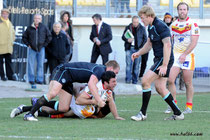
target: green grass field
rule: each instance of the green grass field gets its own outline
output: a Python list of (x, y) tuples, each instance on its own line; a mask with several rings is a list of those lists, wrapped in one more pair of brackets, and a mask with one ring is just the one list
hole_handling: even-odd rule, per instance
[[(210, 93), (197, 93), (194, 97), (194, 104), (193, 113), (185, 115), (185, 120), (179, 121), (164, 121), (163, 118), (170, 116), (163, 113), (167, 106), (160, 96), (156, 95), (152, 95), (147, 113), (148, 117), (146, 121), (140, 122), (135, 122), (130, 120), (130, 117), (138, 112), (141, 105), (141, 95), (131, 95), (127, 96), (123, 95), (116, 97), (116, 102), (119, 114), (127, 120), (121, 121), (115, 120), (111, 114), (103, 119), (88, 119), (84, 120), (67, 118), (61, 119), (39, 118), (39, 122), (31, 122), (23, 121), (23, 115), (17, 116), (16, 118), (12, 119), (9, 117), (11, 109), (21, 104), (30, 105), (30, 98), (12, 99), (0, 99), (0, 108), (1, 112), (0, 119), (0, 139), (77, 139), (96, 139), (101, 140), (112, 139), (134, 139), (151, 140), (174, 139), (196, 139), (201, 139), (210, 140)], [(184, 110), (186, 97), (185, 95), (177, 95), (178, 105), (182, 111)], [(183, 136), (184, 134), (188, 135), (199, 134), (197, 135), (203, 134), (200, 136)], [(181, 136), (172, 136), (173, 133), (183, 135)]]

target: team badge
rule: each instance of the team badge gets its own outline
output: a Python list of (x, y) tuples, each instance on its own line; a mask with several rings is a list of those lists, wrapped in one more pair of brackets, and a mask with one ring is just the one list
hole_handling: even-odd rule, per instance
[(195, 29), (195, 34), (198, 34), (198, 29)]
[(154, 36), (152, 34), (151, 37), (152, 41), (154, 38)]
[(62, 78), (61, 82), (62, 80), (62, 83), (66, 83), (66, 79)]

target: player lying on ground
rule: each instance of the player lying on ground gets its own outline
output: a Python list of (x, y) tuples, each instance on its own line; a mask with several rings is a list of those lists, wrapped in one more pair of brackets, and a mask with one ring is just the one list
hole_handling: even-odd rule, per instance
[[(106, 116), (111, 111), (115, 119), (120, 120), (124, 120), (124, 118), (118, 116), (117, 109), (114, 100), (112, 91), (116, 85), (117, 84), (116, 80), (116, 76), (114, 72), (108, 71), (102, 75), (102, 80), (97, 83), (98, 92), (102, 99), (103, 100), (107, 103), (107, 105), (101, 108), (96, 105), (97, 103), (87, 86), (79, 93), (81, 94), (77, 93), (80, 91), (77, 89), (81, 89), (81, 85), (78, 87), (74, 86), (74, 87), (76, 94), (74, 94), (73, 98), (72, 98), (70, 106), (71, 110), (65, 113), (60, 113), (57, 111), (59, 102), (57, 101), (51, 101), (51, 105), (49, 106), (43, 106), (41, 109), (41, 113), (39, 110), (39, 116), (51, 116), (51, 118), (72, 117), (77, 116), (81, 118), (81, 119), (88, 118), (102, 118)], [(29, 111), (32, 107), (32, 106), (28, 106), (20, 105), (19, 107), (12, 110), (10, 117), (13, 118), (21, 113)], [(33, 98), (33, 105), (34, 105), (36, 101)], [(77, 99), (75, 104), (75, 98)], [(78, 105), (78, 104), (82, 104), (83, 105)]]
[(103, 65), (96, 64), (85, 62), (77, 62), (61, 64), (54, 69), (52, 76), (52, 80), (50, 81), (49, 88), (48, 92), (41, 97), (39, 99), (30, 111), (30, 112), (24, 115), (24, 120), (29, 121), (38, 121), (34, 116), (34, 114), (39, 108), (43, 106), (47, 106), (51, 100), (57, 96), (59, 94), (59, 102), (58, 110), (62, 112), (68, 112), (73, 92), (73, 83), (77, 82), (80, 83), (88, 83), (88, 87), (89, 87), (91, 92), (95, 98), (98, 104), (98, 106), (103, 107), (106, 103), (100, 99), (102, 98), (99, 97), (96, 85), (101, 78), (102, 74), (106, 71), (112, 71), (116, 74), (119, 72), (120, 68), (119, 64), (115, 61), (111, 60), (107, 62), (105, 66)]

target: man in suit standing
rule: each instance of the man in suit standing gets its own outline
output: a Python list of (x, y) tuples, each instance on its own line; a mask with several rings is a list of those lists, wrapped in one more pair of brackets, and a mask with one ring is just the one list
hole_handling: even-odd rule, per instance
[(104, 65), (109, 59), (109, 53), (113, 52), (112, 51), (110, 44), (110, 42), (112, 39), (112, 33), (110, 25), (107, 24), (102, 21), (102, 18), (100, 14), (95, 14), (92, 16), (93, 22), (96, 24), (92, 25), (92, 30), (90, 36), (90, 40), (94, 43), (92, 51), (91, 59), (91, 63), (96, 63), (98, 57), (101, 55), (103, 63)]

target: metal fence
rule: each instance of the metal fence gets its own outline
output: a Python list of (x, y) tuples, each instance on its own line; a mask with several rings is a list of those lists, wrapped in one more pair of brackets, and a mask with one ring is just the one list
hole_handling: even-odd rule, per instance
[(136, 15), (138, 10), (145, 4), (149, 5), (153, 7), (158, 17), (162, 18), (165, 13), (165, 12), (169, 12), (174, 16), (178, 15), (177, 14), (176, 5), (177, 7), (178, 3), (182, 1), (188, 3), (188, 4), (190, 8), (189, 12), (189, 16), (193, 18), (199, 18), (201, 19), (206, 18), (210, 18), (210, 0), (56, 0), (57, 7), (55, 8), (59, 11), (57, 12), (59, 13), (61, 9), (71, 11), (73, 16), (76, 17), (89, 17), (94, 14), (96, 13), (100, 13), (103, 17), (129, 17), (133, 15)]

